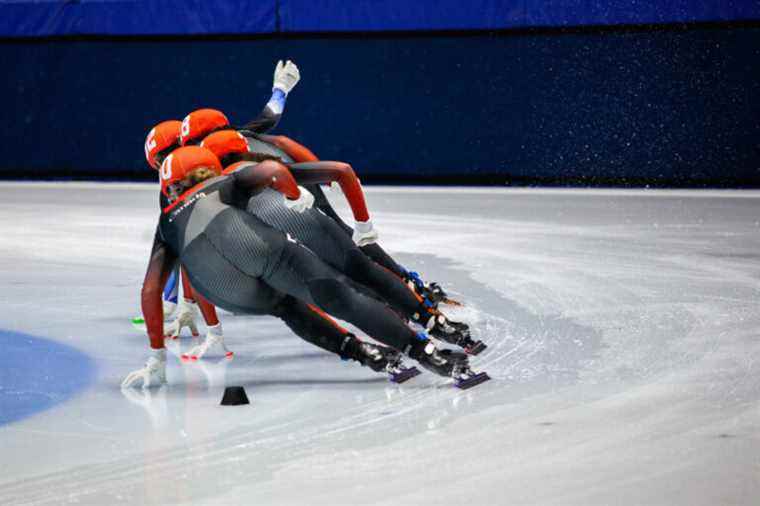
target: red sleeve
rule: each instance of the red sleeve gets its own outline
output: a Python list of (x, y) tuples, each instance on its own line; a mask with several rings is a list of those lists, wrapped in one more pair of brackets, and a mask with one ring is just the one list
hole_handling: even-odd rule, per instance
[(146, 325), (151, 347), (155, 349), (164, 349), (163, 309), (162, 296), (163, 289), (176, 259), (159, 237), (157, 232), (154, 242), (141, 293), (141, 306)]
[(298, 182), (302, 184), (316, 184), (337, 181), (349, 203), (356, 221), (367, 222), (370, 218), (361, 184), (352, 167), (344, 162), (324, 161), (321, 162), (302, 163), (290, 165), (290, 171)]
[(248, 191), (253, 191), (260, 190), (267, 187), (271, 187), (283, 194), (289, 199), (294, 200), (300, 197), (300, 191), (296, 182), (288, 167), (281, 163), (273, 160), (265, 160), (265, 161), (244, 167), (232, 173), (236, 186)]

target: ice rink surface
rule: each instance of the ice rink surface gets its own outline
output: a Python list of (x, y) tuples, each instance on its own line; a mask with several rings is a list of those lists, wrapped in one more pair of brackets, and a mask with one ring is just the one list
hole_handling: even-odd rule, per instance
[[(490, 347), (472, 362), (495, 379), (463, 392), (427, 373), (399, 387), (356, 363), (344, 362), (296, 338), (277, 319), (222, 316), (228, 345), (237, 354), (231, 362), (217, 357), (185, 365), (176, 356), (195, 342), (189, 336), (170, 344), (169, 385), (158, 390), (121, 392), (118, 384), (147, 357), (147, 338), (131, 327), (158, 211), (155, 185), (0, 184), (0, 278), (1, 286), (0, 344), (8, 352), (0, 365), (0, 504), (260, 504), (697, 505), (760, 504), (760, 279), (760, 192), (370, 188), (367, 195), (382, 242), (405, 265), (440, 283), (467, 305), (448, 313), (469, 322)], [(224, 385), (244, 385), (252, 402), (246, 407), (219, 406)]]

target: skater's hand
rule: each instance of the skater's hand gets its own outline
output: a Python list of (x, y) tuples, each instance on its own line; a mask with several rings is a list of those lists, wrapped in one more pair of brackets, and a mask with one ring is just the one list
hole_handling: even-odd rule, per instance
[(218, 325), (208, 327), (208, 332), (204, 342), (189, 349), (186, 353), (182, 354), (181, 358), (185, 360), (197, 360), (201, 358), (211, 349), (216, 346), (220, 347), (225, 356), (229, 358), (233, 356), (233, 352), (228, 349), (224, 343), (221, 323), (217, 324)]
[(127, 375), (121, 385), (122, 388), (136, 388), (142, 382), (142, 388), (148, 388), (154, 386), (159, 386), (166, 383), (166, 359), (164, 350), (163, 357), (157, 356), (152, 356), (147, 360), (146, 365), (142, 368), (134, 371)]
[(281, 59), (277, 64), (274, 72), (273, 91), (278, 88), (287, 95), (296, 85), (300, 79), (300, 72), (297, 66), (288, 59), (284, 64)]
[(199, 337), (199, 332), (196, 323), (196, 319), (199, 311), (196, 303), (184, 300), (180, 304), (176, 318), (165, 327), (164, 333), (166, 338), (175, 339), (178, 337), (182, 329), (186, 327), (190, 329), (193, 337)]
[(360, 247), (375, 243), (378, 241), (378, 232), (374, 229), (373, 224), (369, 219), (367, 222), (356, 221), (352, 238), (355, 243)]
[(296, 211), (302, 213), (307, 209), (313, 208), (314, 200), (314, 196), (306, 189), (299, 185), (300, 195), (298, 199), (292, 200), (285, 198), (285, 204), (288, 208)]

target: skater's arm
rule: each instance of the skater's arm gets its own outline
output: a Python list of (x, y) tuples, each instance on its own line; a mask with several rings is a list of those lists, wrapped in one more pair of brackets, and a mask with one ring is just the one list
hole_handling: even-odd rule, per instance
[(304, 163), (290, 164), (290, 171), (298, 182), (302, 184), (317, 184), (335, 182), (339, 184), (352, 210), (356, 222), (368, 222), (370, 218), (361, 184), (352, 167), (346, 163), (330, 161)]
[(265, 133), (276, 127), (283, 113), (287, 99), (288, 93), (293, 89), (300, 79), (300, 74), (296, 65), (288, 60), (286, 64), (280, 61), (277, 65), (275, 70), (271, 97), (259, 115), (254, 119), (243, 126), (239, 130), (247, 131), (255, 133)]
[(255, 134), (268, 132), (277, 126), (283, 113), (287, 95), (277, 88), (272, 92), (272, 96), (258, 116), (241, 127), (236, 129), (244, 133), (250, 132)]
[(163, 288), (176, 262), (176, 258), (161, 239), (157, 231), (142, 289), (141, 296), (142, 311), (145, 321), (152, 349), (160, 349), (164, 348), (163, 310), (162, 297)]
[(268, 160), (258, 163), (252, 163), (230, 174), (235, 180), (235, 187), (249, 193), (255, 193), (265, 188), (270, 187), (285, 195), (290, 200), (297, 200), (300, 196), (300, 191), (294, 177), (285, 165), (279, 162), (272, 160)]
[(281, 149), (296, 162), (314, 162), (319, 161), (317, 157), (310, 149), (288, 137), (280, 135), (258, 135), (257, 138), (262, 141), (273, 145)]

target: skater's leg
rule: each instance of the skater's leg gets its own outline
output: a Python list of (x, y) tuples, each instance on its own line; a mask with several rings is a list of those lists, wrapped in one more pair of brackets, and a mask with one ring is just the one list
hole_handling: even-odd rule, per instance
[(315, 254), (300, 244), (288, 242), (283, 247), (282, 255), (275, 269), (271, 272), (265, 273), (264, 280), (275, 289), (312, 304), (329, 314), (352, 323), (374, 338), (396, 349), (409, 353), (410, 349), (419, 348), (425, 337), (420, 338), (395, 313), (382, 303), (364, 295), (354, 287), (354, 283), (319, 259)]
[(336, 354), (347, 359), (346, 348), (351, 340), (352, 334), (318, 309), (287, 294), (274, 309), (272, 315), (281, 318), (293, 332), (305, 340), (325, 350)]
[(305, 244), (321, 258), (354, 281), (361, 287), (368, 287), (404, 317), (426, 327), (435, 336), (474, 352), (482, 351), (484, 344), (475, 349), (475, 343), (470, 339), (468, 327), (464, 324), (450, 321), (429, 302), (412, 290), (398, 277), (369, 258), (349, 239), (330, 218), (315, 212), (320, 228), (320, 234), (310, 234)]
[(433, 316), (431, 309), (425, 306), (422, 299), (409, 289), (404, 282), (390, 271), (382, 267), (373, 261), (358, 248), (354, 247), (346, 252), (344, 265), (341, 271), (354, 281), (369, 287), (380, 295), (391, 305), (398, 310), (407, 318), (425, 324), (429, 318)]
[(373, 243), (360, 248), (365, 254), (375, 262), (392, 273), (400, 279), (405, 281), (408, 277), (408, 272), (400, 265), (377, 243)]
[(392, 349), (365, 342), (359, 339), (336, 322), (328, 315), (315, 306), (307, 304), (291, 296), (285, 296), (273, 310), (272, 314), (282, 319), (293, 332), (303, 339), (325, 350), (338, 355), (342, 358), (354, 360), (378, 372), (383, 371), (391, 373), (392, 379), (397, 382), (399, 377), (407, 378), (415, 375), (413, 371), (402, 366), (400, 354)]
[(422, 298), (410, 291), (404, 282), (366, 256), (332, 219), (318, 212), (310, 214), (312, 227), (304, 234), (301, 229), (295, 229), (292, 233), (323, 261), (359, 284), (355, 288), (361, 289), (363, 293), (390, 305), (407, 319), (419, 320), (429, 309), (422, 304)]

